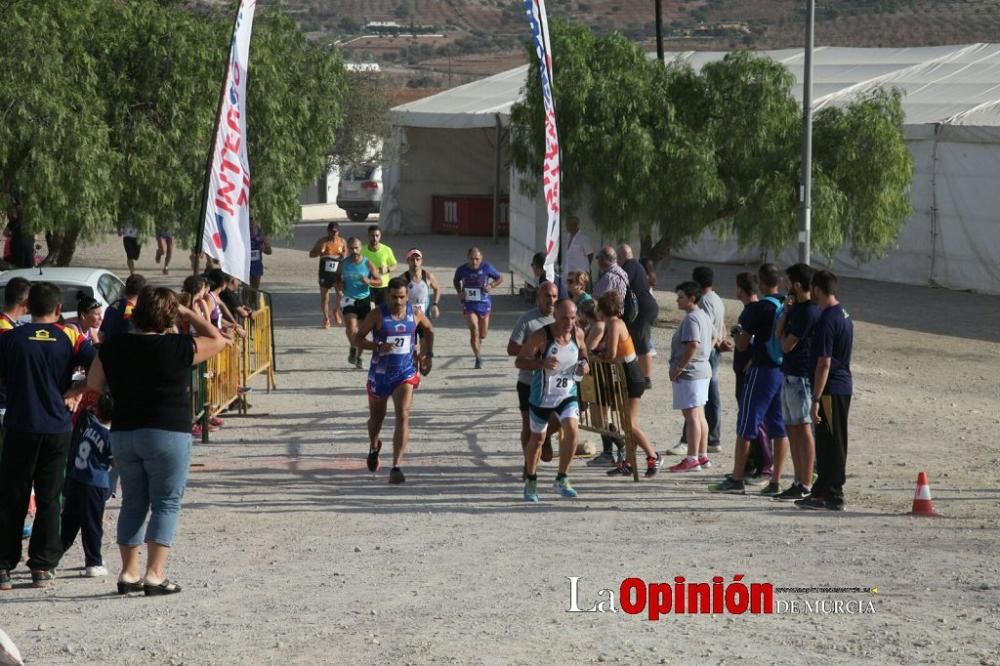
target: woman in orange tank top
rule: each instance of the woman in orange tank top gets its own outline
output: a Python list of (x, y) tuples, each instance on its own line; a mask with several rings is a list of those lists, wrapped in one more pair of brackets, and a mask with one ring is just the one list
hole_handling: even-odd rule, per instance
[[(603, 320), (605, 328), (603, 341), (598, 347), (599, 357), (604, 360), (623, 362), (627, 384), (628, 404), (631, 429), (637, 444), (646, 454), (646, 477), (655, 476), (661, 464), (661, 458), (639, 425), (639, 403), (645, 389), (645, 379), (639, 366), (633, 342), (624, 322), (620, 317), (623, 304), (621, 296), (615, 291), (608, 291), (598, 299), (597, 306), (598, 316)], [(616, 470), (623, 475), (631, 475), (632, 471), (628, 466), (627, 461), (621, 460)]]

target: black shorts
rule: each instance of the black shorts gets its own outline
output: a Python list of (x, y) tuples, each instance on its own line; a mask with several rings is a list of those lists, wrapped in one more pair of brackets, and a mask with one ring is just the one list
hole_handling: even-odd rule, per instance
[(139, 259), (140, 255), (141, 247), (138, 239), (134, 237), (124, 236), (123, 239), (123, 243), (127, 258), (134, 261)]
[(386, 303), (388, 287), (370, 287), (371, 296), (371, 300), (374, 305), (381, 305)]
[(320, 274), (319, 279), (319, 286), (324, 289), (328, 290), (334, 288), (337, 282), (336, 275), (334, 274)]
[(643, 355), (648, 354), (651, 350), (651, 321), (645, 317), (640, 313), (631, 324), (627, 324), (627, 328), (632, 339), (637, 355)]
[(641, 398), (645, 390), (645, 379), (637, 361), (633, 360), (625, 363), (624, 366), (626, 380), (627, 394), (629, 398), (636, 399)]
[(342, 311), (344, 315), (356, 315), (358, 319), (363, 319), (372, 310), (372, 304), (370, 298), (369, 298), (355, 300), (352, 305), (342, 306)]
[(524, 383), (517, 381), (517, 390), (519, 409), (522, 412), (527, 412), (529, 408), (530, 384)]

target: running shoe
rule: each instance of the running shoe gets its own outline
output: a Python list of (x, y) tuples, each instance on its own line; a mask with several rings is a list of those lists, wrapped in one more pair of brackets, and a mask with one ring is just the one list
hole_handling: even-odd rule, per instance
[(351, 347), (349, 352), (348, 363), (352, 365), (356, 363), (357, 359), (357, 355), (355, 347)]
[(712, 463), (710, 459), (707, 455), (702, 455), (704, 456), (699, 456), (698, 461), (702, 469), (708, 469), (712, 467)]
[(667, 453), (671, 455), (683, 456), (687, 456), (688, 451), (688, 447), (687, 443), (679, 442), (678, 444), (668, 450)]
[(619, 475), (624, 476), (632, 476), (632, 469), (626, 460), (622, 459), (617, 462), (616, 466), (610, 469), (605, 473), (609, 476), (615, 476)]
[(220, 427), (224, 426), (224, 420), (218, 417), (212, 417), (208, 420), (211, 426)]
[(689, 457), (685, 457), (681, 462), (669, 468), (669, 472), (701, 472), (701, 467), (697, 458)]
[(645, 474), (647, 478), (655, 476), (662, 464), (662, 457), (658, 452), (655, 458), (646, 457), (646, 462), (647, 466)]
[(537, 489), (537, 479), (529, 479), (525, 481), (523, 497), (524, 497), (524, 501), (537, 503), (539, 500)]
[(777, 481), (771, 481), (759, 492), (763, 496), (767, 496), (774, 497), (778, 495), (782, 492), (781, 484)]
[(802, 499), (808, 496), (808, 493), (802, 485), (794, 482), (790, 487), (777, 495), (773, 496), (775, 500), (797, 500)]
[(604, 467), (614, 465), (616, 464), (615, 458), (613, 453), (609, 451), (601, 453), (587, 461), (587, 466), (600, 466)]
[(108, 571), (105, 566), (98, 565), (96, 566), (87, 566), (83, 574), (85, 578), (86, 577), (92, 578), (97, 577), (105, 577), (108, 575)]
[(824, 510), (828, 508), (827, 503), (822, 497), (809, 497), (794, 501), (795, 506), (805, 509), (816, 510)]
[(743, 480), (736, 480), (726, 476), (720, 483), (710, 487), (710, 491), (714, 492), (723, 493), (745, 495), (745, 488)]
[(12, 581), (9, 570), (4, 569), (0, 569), (0, 591), (7, 591), (13, 589)]
[(363, 370), (362, 355), (359, 351), (355, 359), (355, 368), (358, 370)]
[(482, 369), (482, 359), (478, 357), (475, 359), (475, 363), (474, 368), (478, 370), (478, 369)]
[(367, 468), (369, 472), (375, 473), (380, 468), (379, 454), (382, 447), (382, 441), (377, 439), (376, 447), (370, 450), (367, 457)]
[(54, 569), (44, 570), (39, 569), (31, 571), (32, 582), (32, 586), (36, 588), (45, 588), (54, 586), (56, 581), (56, 574)]
[(708, 453), (717, 453), (721, 452), (721, 445), (718, 443), (709, 443), (707, 449)]
[(745, 476), (745, 481), (747, 484), (757, 486), (766, 485), (771, 482), (771, 475), (770, 471), (765, 471), (749, 476)]
[(322, 326), (323, 329), (329, 329), (331, 324), (330, 320), (329, 318), (324, 316)]
[(156, 264), (159, 264), (161, 259), (163, 255), (163, 250), (157, 249), (154, 256), (154, 260)]
[(334, 311), (334, 318), (335, 322), (338, 326), (343, 324), (343, 318), (341, 313), (339, 309)]
[(405, 483), (405, 476), (402, 471), (399, 467), (393, 467), (390, 472), (388, 480), (389, 484), (397, 485)]
[(826, 509), (833, 511), (845, 511), (845, 506), (843, 500), (826, 500), (824, 504)]
[(572, 486), (568, 477), (564, 477), (555, 481), (553, 486), (554, 490), (564, 497), (569, 498), (574, 498), (578, 496), (577, 491)]

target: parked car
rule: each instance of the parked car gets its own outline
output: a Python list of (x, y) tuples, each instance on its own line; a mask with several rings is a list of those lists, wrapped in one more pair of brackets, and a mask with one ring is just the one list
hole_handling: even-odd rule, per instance
[(379, 213), (383, 189), (382, 182), (382, 167), (373, 165), (363, 165), (355, 168), (346, 168), (340, 175), (336, 200), (337, 206), (345, 210), (349, 219), (355, 222), (363, 222), (371, 213)]
[(96, 299), (104, 308), (120, 298), (124, 289), (124, 283), (116, 274), (106, 269), (69, 267), (57, 268), (42, 267), (42, 268), (9, 270), (0, 274), (0, 290), (4, 287), (9, 280), (15, 277), (23, 277), (32, 282), (45, 281), (54, 283), (61, 288), (63, 316), (68, 319), (76, 316), (79, 291)]

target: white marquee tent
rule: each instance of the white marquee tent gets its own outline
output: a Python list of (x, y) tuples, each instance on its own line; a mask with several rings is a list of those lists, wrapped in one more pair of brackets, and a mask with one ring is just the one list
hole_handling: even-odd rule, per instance
[[(882, 260), (859, 266), (845, 251), (836, 257), (832, 268), (842, 274), (888, 281), (1000, 293), (1000, 43), (890, 49), (819, 47), (814, 56), (814, 108), (843, 103), (879, 85), (897, 87), (904, 93), (907, 143), (916, 163), (911, 200), (914, 211), (889, 254)], [(491, 194), (495, 183), (496, 122), (508, 125), (510, 106), (520, 98), (528, 67), (524, 66), (393, 109), (396, 142), (402, 146), (402, 162), (386, 169), (382, 219), (387, 228), (418, 232), (430, 231), (430, 195), (435, 194)], [(521, 197), (514, 173), (504, 173), (500, 191), (510, 194), (510, 269), (526, 274), (531, 254), (541, 246), (543, 211), (539, 202)], [(707, 236), (678, 254), (682, 257), (704, 261), (727, 262), (750, 260), (754, 255)], [(791, 49), (765, 52), (801, 79), (803, 51)], [(668, 58), (682, 58), (697, 67), (726, 55), (720, 52), (668, 53)]]

